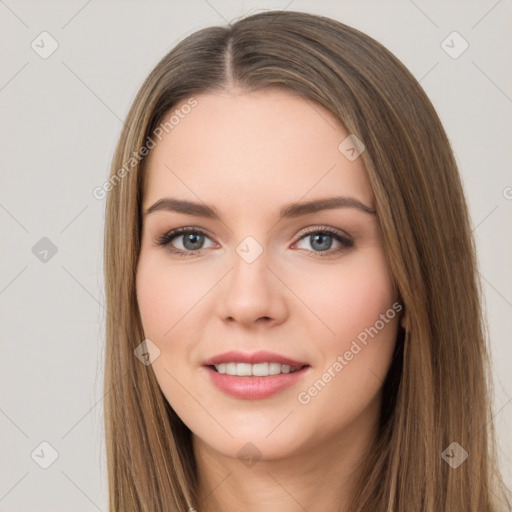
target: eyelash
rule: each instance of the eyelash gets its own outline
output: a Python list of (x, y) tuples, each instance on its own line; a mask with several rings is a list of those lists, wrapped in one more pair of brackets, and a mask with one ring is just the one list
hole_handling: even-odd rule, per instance
[[(312, 234), (329, 234), (343, 245), (339, 249), (324, 251), (316, 251), (308, 250), (308, 253), (314, 253), (315, 257), (322, 257), (329, 256), (336, 253), (339, 253), (354, 245), (353, 241), (343, 235), (338, 231), (332, 228), (326, 226), (324, 227), (317, 227), (306, 232), (301, 235), (297, 242)], [(184, 227), (172, 230), (159, 237), (156, 241), (156, 245), (164, 247), (168, 246), (173, 239), (181, 235), (193, 233), (208, 236), (201, 228)], [(206, 249), (200, 249), (191, 251), (173, 248), (168, 251), (182, 257), (197, 255)]]

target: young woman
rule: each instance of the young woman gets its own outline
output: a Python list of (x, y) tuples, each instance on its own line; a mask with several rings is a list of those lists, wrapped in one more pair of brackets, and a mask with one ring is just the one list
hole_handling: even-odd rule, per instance
[(106, 205), (105, 259), (107, 331), (105, 419), (111, 512), (199, 511), (496, 512), (509, 506), (496, 461), (489, 390), (488, 359), (474, 248), (466, 203), (449, 141), (431, 103), (415, 79), (391, 53), (369, 36), (329, 18), (296, 12), (267, 12), (242, 19), (230, 26), (201, 29), (178, 44), (152, 71), (133, 102), (114, 157)]

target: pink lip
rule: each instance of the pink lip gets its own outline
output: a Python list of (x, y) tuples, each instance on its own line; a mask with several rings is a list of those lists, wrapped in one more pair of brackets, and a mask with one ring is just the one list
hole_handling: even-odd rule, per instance
[[(212, 383), (223, 392), (234, 397), (250, 400), (255, 400), (267, 398), (291, 386), (304, 377), (311, 369), (310, 365), (269, 351), (264, 351), (248, 354), (237, 351), (231, 351), (213, 357), (205, 361), (203, 365)], [(274, 375), (263, 377), (247, 376), (241, 377), (218, 373), (212, 366), (216, 364), (235, 362), (254, 364), (266, 362), (273, 362), (294, 367), (301, 368), (293, 373)]]
[(213, 384), (220, 390), (225, 393), (234, 397), (249, 400), (255, 400), (267, 398), (291, 386), (299, 381), (312, 367), (306, 366), (295, 372), (286, 374), (270, 375), (266, 377), (245, 376), (241, 377), (218, 373), (213, 367), (206, 366), (205, 369)]
[(309, 363), (297, 361), (279, 354), (267, 351), (260, 351), (250, 354), (243, 353), (238, 351), (231, 351), (215, 356), (203, 362), (203, 365), (208, 366), (217, 365), (222, 363), (237, 362), (255, 364), (266, 362), (275, 362), (284, 365), (299, 367), (307, 365)]

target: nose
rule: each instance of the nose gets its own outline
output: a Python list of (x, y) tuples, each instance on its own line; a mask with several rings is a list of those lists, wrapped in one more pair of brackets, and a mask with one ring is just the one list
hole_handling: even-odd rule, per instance
[(260, 325), (277, 325), (283, 322), (288, 314), (287, 296), (290, 292), (274, 269), (270, 267), (271, 263), (267, 257), (267, 252), (263, 251), (256, 259), (246, 258), (243, 252), (235, 252), (232, 259), (232, 267), (219, 288), (217, 312), (220, 318), (226, 322), (235, 322), (247, 328), (253, 328)]

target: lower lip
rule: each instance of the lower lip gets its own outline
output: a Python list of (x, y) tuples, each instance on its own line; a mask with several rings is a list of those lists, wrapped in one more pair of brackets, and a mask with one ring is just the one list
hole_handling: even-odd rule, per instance
[(234, 397), (249, 400), (255, 400), (267, 398), (291, 386), (299, 381), (310, 370), (311, 366), (306, 366), (292, 373), (285, 374), (271, 375), (264, 377), (254, 377), (256, 376), (244, 377), (234, 376), (226, 374), (222, 374), (208, 366), (203, 368), (205, 368), (211, 380), (216, 387), (223, 392)]

